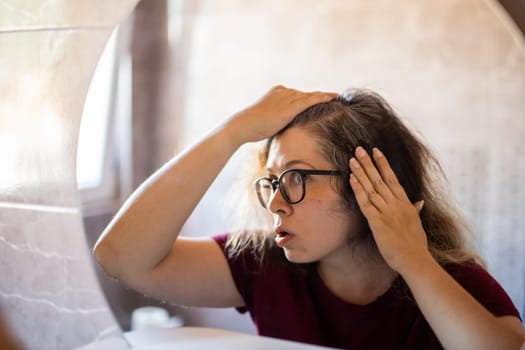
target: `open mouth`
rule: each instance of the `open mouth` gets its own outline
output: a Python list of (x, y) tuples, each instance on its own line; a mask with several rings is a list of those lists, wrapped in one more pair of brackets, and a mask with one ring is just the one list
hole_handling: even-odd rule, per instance
[(285, 231), (279, 231), (281, 232), (276, 232), (276, 236), (279, 238), (281, 238), (285, 237), (289, 235), (289, 233)]
[(288, 244), (288, 242), (292, 239), (294, 235), (285, 231), (283, 231), (277, 230), (276, 233), (275, 241), (276, 243), (279, 247), (283, 247)]

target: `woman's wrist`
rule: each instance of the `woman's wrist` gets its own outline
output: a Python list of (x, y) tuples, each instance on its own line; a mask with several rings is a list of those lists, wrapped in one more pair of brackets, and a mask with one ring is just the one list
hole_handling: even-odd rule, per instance
[(438, 264), (430, 252), (422, 252), (417, 254), (407, 255), (399, 259), (399, 261), (395, 269), (407, 282), (414, 276), (418, 277), (421, 273), (425, 273), (436, 267)]
[(251, 142), (249, 131), (242, 127), (240, 124), (237, 116), (233, 116), (224, 123), (220, 125), (216, 131), (217, 133), (222, 135), (222, 136), (232, 147), (236, 149), (246, 143)]

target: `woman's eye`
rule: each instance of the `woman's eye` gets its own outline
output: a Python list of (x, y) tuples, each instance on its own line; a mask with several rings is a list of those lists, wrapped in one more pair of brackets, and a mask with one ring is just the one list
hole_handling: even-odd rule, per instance
[(293, 179), (296, 184), (301, 184), (306, 178), (306, 176), (302, 175), (299, 173), (295, 173)]

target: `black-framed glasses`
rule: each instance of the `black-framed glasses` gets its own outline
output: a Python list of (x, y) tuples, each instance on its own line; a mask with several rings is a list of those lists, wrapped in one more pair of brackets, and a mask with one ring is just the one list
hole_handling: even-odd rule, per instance
[(338, 176), (342, 175), (340, 171), (330, 170), (318, 170), (296, 169), (287, 169), (280, 174), (278, 178), (274, 179), (263, 177), (257, 179), (254, 184), (258, 199), (260, 203), (264, 208), (268, 208), (268, 205), (274, 192), (279, 188), (280, 193), (287, 203), (292, 204), (296, 204), (302, 201), (305, 196), (305, 179), (310, 175)]

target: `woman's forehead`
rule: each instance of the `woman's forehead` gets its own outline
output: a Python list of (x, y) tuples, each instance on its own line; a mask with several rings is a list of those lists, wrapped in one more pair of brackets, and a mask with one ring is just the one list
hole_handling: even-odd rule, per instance
[(291, 128), (273, 139), (269, 149), (268, 156), (265, 167), (276, 172), (284, 170), (293, 166), (302, 167), (318, 168), (325, 166), (330, 166), (330, 162), (324, 158), (321, 152), (321, 146), (315, 137), (309, 132), (303, 128)]

